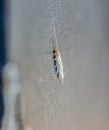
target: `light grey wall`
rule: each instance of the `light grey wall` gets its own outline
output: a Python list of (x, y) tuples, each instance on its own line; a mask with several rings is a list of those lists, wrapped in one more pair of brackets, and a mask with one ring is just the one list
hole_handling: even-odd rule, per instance
[[(21, 69), (21, 73), (23, 86), (23, 99), (25, 111), (25, 120), (31, 124), (34, 130), (109, 130), (109, 104), (108, 100), (109, 96), (109, 38), (109, 19), (108, 12), (109, 2), (105, 0), (104, 1), (98, 0), (30, 0), (11, 0), (11, 26), (10, 31), (11, 39), (10, 43), (11, 43), (9, 55), (10, 55), (10, 59), (16, 61), (19, 65)], [(55, 76), (52, 63), (52, 47), (54, 39), (53, 29), (54, 25), (56, 28), (59, 46), (62, 54), (62, 58), (64, 66), (65, 80), (63, 86), (59, 83)]]

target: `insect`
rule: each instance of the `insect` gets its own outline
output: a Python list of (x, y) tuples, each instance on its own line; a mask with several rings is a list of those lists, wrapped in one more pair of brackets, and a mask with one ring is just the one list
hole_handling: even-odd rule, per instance
[(63, 65), (60, 52), (57, 41), (57, 38), (55, 28), (54, 29), (55, 42), (53, 50), (53, 57), (54, 69), (57, 77), (63, 84), (64, 78), (64, 76)]

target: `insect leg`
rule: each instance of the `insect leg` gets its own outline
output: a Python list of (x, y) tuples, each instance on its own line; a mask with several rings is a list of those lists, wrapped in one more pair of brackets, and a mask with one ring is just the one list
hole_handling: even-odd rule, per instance
[(56, 69), (57, 65), (56, 66), (55, 64), (54, 69)]

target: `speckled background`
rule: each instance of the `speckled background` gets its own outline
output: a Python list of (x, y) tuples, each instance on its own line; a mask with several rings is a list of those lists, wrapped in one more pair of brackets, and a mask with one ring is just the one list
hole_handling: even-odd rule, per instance
[[(11, 38), (10, 41), (9, 56), (11, 60), (17, 62), (20, 67), (23, 87), (22, 92), (23, 97), (24, 115), (24, 120), (31, 124), (33, 130), (108, 130), (109, 128), (109, 60), (109, 17), (108, 13), (109, 9), (109, 4), (108, 0), (100, 1), (102, 0), (30, 0), (10, 0), (10, 13), (11, 17), (10, 28), (10, 34)], [(62, 58), (64, 67), (65, 79), (63, 86), (59, 83), (55, 76), (53, 68), (52, 53), (52, 47), (54, 40), (53, 27), (57, 28), (56, 29), (59, 47), (61, 51)]]

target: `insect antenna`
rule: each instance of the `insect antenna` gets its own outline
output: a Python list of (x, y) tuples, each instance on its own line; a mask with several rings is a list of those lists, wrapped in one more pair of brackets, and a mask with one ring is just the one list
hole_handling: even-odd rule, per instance
[(54, 27), (54, 31), (55, 41), (55, 47), (58, 48), (57, 38), (56, 33), (56, 31)]

